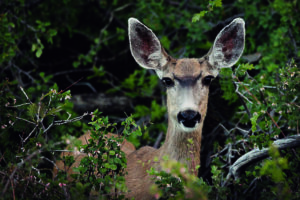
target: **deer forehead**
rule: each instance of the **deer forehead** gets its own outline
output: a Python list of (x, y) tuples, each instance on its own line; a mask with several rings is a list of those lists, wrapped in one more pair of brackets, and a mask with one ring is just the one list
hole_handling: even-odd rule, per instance
[(198, 77), (201, 73), (201, 76), (213, 75), (211, 71), (212, 69), (208, 62), (206, 60), (202, 59), (188, 58), (183, 58), (185, 59), (180, 59), (176, 60), (174, 59), (170, 61), (168, 66), (166, 70), (165, 71), (165, 75), (167, 76), (169, 75), (173, 77), (174, 76), (181, 78), (190, 77)]

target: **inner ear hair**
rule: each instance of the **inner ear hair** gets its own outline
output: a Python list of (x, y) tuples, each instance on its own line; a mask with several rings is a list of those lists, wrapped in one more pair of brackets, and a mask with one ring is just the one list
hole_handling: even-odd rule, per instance
[(208, 56), (208, 60), (211, 65), (215, 68), (216, 68), (216, 74), (222, 68), (232, 67), (239, 59), (242, 54), (244, 48), (245, 38), (245, 24), (244, 20), (240, 18), (236, 18), (228, 25), (223, 28), (216, 37), (212, 49), (209, 51)]

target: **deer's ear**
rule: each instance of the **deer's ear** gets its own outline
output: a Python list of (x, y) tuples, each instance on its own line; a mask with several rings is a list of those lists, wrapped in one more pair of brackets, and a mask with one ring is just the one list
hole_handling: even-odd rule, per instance
[(223, 28), (217, 36), (214, 42), (214, 44), (209, 54), (208, 55), (208, 61), (216, 70), (216, 75), (221, 68), (226, 68), (231, 67), (238, 61), (241, 56), (244, 49), (245, 37), (245, 24), (244, 20), (240, 18), (235, 18), (230, 24)]
[(165, 52), (162, 48), (160, 42), (151, 29), (147, 27), (135, 18), (130, 18), (128, 21), (129, 25), (128, 29), (129, 35), (130, 49), (133, 56), (137, 63), (141, 66), (148, 69), (153, 69), (159, 72), (163, 66), (167, 63), (167, 56)]

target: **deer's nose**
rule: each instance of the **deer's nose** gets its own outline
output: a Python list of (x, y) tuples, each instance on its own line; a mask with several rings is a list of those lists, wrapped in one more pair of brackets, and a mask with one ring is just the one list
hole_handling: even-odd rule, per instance
[(177, 118), (179, 123), (181, 123), (186, 127), (191, 128), (195, 127), (196, 123), (200, 122), (201, 117), (200, 113), (192, 110), (185, 110), (187, 111), (182, 111), (178, 113)]

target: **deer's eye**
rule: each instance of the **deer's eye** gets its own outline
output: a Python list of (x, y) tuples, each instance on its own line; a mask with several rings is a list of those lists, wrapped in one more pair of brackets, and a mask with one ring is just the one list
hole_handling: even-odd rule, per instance
[(162, 82), (165, 87), (170, 87), (174, 86), (174, 82), (171, 78), (165, 77), (166, 78), (162, 78)]
[(203, 85), (207, 85), (206, 86), (210, 85), (211, 82), (214, 77), (214, 76), (209, 75), (209, 76), (204, 77), (202, 81)]

